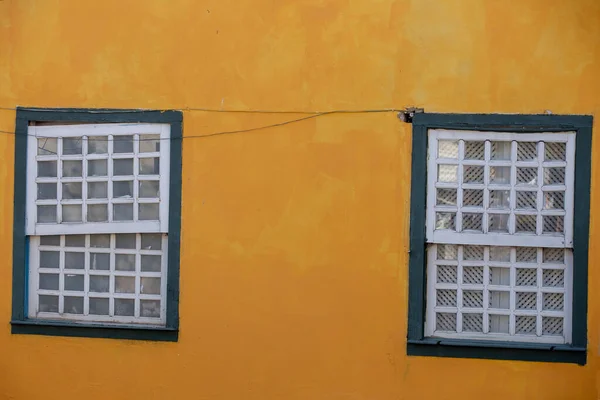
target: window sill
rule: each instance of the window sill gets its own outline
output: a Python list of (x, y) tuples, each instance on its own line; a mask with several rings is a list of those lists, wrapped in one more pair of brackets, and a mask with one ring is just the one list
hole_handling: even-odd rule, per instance
[(419, 340), (407, 340), (407, 354), (413, 356), (449, 357), (456, 358), (469, 358), (526, 361), (570, 363), (586, 365), (586, 349), (581, 347), (575, 347), (567, 345), (538, 344), (530, 343), (495, 342), (434, 338), (427, 338)]
[(117, 339), (178, 342), (178, 329), (174, 328), (156, 327), (129, 325), (125, 325), (83, 324), (70, 322), (56, 321), (26, 320), (13, 320), (11, 323), (11, 334), (24, 334), (53, 336), (76, 337)]

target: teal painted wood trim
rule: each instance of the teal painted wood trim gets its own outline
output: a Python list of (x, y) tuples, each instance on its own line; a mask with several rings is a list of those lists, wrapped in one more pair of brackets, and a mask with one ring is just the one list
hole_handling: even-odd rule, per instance
[(420, 340), (409, 340), (407, 344), (407, 354), (411, 356), (425, 356), (459, 358), (493, 359), (502, 360), (547, 362), (570, 363), (581, 365), (586, 365), (586, 349), (581, 347), (565, 346), (538, 345), (527, 343), (499, 342), (493, 342), (462, 340), (443, 340), (431, 338)]
[[(461, 114), (417, 113), (413, 119), (412, 183), (411, 198), (409, 273), (409, 309), (407, 355), (499, 359), (575, 363), (582, 365), (586, 364), (587, 328), (589, 224), (590, 207), (591, 153), (593, 116), (586, 115), (547, 115)], [(573, 243), (573, 293), (572, 344), (557, 346), (525, 343), (459, 340), (443, 340), (435, 338), (423, 338), (426, 298), (425, 221), (427, 142), (428, 129), (450, 129), (525, 133), (538, 132), (555, 132), (576, 131), (574, 232)]]
[(424, 333), (425, 311), (426, 276), (425, 242), (426, 238), (425, 234), (427, 167), (427, 129), (423, 126), (413, 126), (412, 145), (411, 190), (411, 198), (409, 264), (409, 295), (408, 318), (408, 339), (421, 339)]
[[(179, 313), (179, 294), (181, 225), (182, 143), (182, 127), (183, 115), (181, 111), (167, 110), (80, 109), (64, 108), (58, 109), (26, 108), (17, 107), (15, 138), (15, 177), (14, 198), (13, 245), (12, 324), (11, 332), (15, 334), (33, 334), (59, 336), (95, 337), (148, 340), (171, 341), (178, 341)], [(25, 223), (27, 148), (28, 127), (30, 122), (49, 122), (47, 121), (93, 123), (152, 123), (171, 124), (170, 180), (169, 240), (166, 308), (167, 306), (167, 322), (165, 328), (149, 328), (136, 326), (70, 323), (62, 321), (49, 321), (31, 320), (27, 318), (27, 275)]]

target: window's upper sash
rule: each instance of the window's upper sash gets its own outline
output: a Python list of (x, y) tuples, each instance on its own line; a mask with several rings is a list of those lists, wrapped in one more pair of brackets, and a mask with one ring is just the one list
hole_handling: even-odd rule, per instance
[(87, 124), (83, 125), (64, 125), (28, 126), (27, 165), (26, 235), (102, 233), (120, 232), (131, 233), (168, 232), (169, 188), (170, 166), (170, 124)]
[(489, 244), (511, 246), (572, 247), (575, 150), (575, 132), (523, 133), (430, 129), (428, 133), (427, 206), (426, 242), (482, 245)]

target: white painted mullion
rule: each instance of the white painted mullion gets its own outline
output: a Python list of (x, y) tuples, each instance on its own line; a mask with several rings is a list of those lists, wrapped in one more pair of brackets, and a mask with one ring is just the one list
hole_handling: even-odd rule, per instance
[(489, 279), (489, 248), (487, 245), (484, 249), (484, 258), (483, 265), (484, 263), (483, 290), (483, 333), (485, 334), (489, 333)]
[(84, 262), (84, 306), (83, 315), (89, 315), (89, 299), (90, 287), (89, 289), (90, 281), (90, 270), (91, 272), (90, 263), (90, 235), (85, 235), (85, 240), (84, 247), (85, 245)]
[(512, 247), (510, 250), (510, 255), (511, 263), (509, 271), (509, 283), (510, 287), (509, 298), (509, 308), (510, 312), (509, 321), (509, 335), (514, 336), (516, 332), (516, 319), (515, 315), (516, 305), (516, 269), (515, 265), (516, 261), (516, 248)]
[(34, 235), (37, 222), (37, 208), (36, 204), (37, 194), (37, 186), (36, 182), (38, 165), (37, 167), (37, 136), (36, 126), (28, 126), (27, 151), (27, 167), (26, 176), (27, 180), (26, 185), (26, 234), (30, 235)]
[(541, 290), (543, 285), (543, 271), (542, 267), (543, 257), (543, 249), (538, 247), (537, 252), (537, 291), (536, 308), (537, 312), (536, 323), (536, 336), (541, 337), (543, 332), (542, 331), (542, 320), (541, 313), (543, 309), (543, 295)]
[(426, 242), (432, 242), (435, 228), (435, 207), (436, 195), (435, 184), (437, 181), (437, 157), (438, 141), (437, 136), (431, 129), (428, 133), (429, 137), (427, 174), (427, 189), (426, 210), (427, 214), (426, 223)]
[(483, 233), (486, 234), (489, 232), (489, 216), (488, 212), (489, 208), (489, 202), (490, 194), (489, 196), (490, 170), (489, 161), (491, 157), (491, 144), (489, 140), (484, 141), (484, 159), (485, 163), (484, 170), (484, 181), (483, 200), (483, 204), (484, 212), (482, 218), (483, 229)]
[[(170, 155), (171, 139), (170, 125), (163, 125), (160, 135), (159, 170), (160, 181), (159, 186), (159, 216), (161, 228), (160, 231), (163, 233), (168, 233), (169, 222), (170, 188), (171, 177), (170, 170)], [(177, 138), (178, 143), (175, 143), (176, 146), (181, 146), (181, 138)]]
[(27, 315), (31, 318), (36, 318), (39, 308), (39, 299), (37, 294), (39, 286), (39, 272), (40, 258), (39, 254), (40, 238), (39, 236), (31, 236), (29, 244), (29, 253), (28, 276), (28, 306)]
[(463, 303), (462, 274), (463, 246), (458, 246), (457, 259), (458, 263), (457, 270), (457, 310), (456, 325), (457, 333), (462, 333), (462, 323)]
[(108, 206), (108, 221), (109, 223), (113, 222), (113, 176), (114, 172), (113, 167), (113, 136), (108, 134), (107, 139), (107, 156), (108, 154), (107, 163), (107, 190)]
[(575, 134), (570, 134), (567, 140), (566, 147), (566, 161), (567, 163), (565, 171), (565, 180), (566, 190), (564, 195), (565, 197), (565, 205), (566, 215), (564, 219), (564, 231), (567, 247), (573, 247), (573, 225), (574, 203), (575, 181), (575, 168), (576, 140)]
[[(82, 222), (85, 223), (87, 222), (87, 187), (88, 167), (88, 163), (86, 157), (88, 150), (88, 136), (82, 136)], [(84, 303), (84, 308), (87, 303), (86, 300)]]
[(514, 234), (516, 231), (516, 217), (515, 213), (516, 205), (516, 192), (515, 188), (517, 183), (517, 169), (515, 165), (517, 158), (517, 144), (516, 140), (511, 142), (510, 156), (511, 160), (510, 173), (511, 174), (510, 179), (509, 204), (510, 214), (508, 218), (508, 230), (509, 234)]
[(62, 224), (62, 174), (63, 176), (62, 153), (63, 145), (62, 141), (62, 137), (57, 137), (57, 154), (58, 152), (57, 168), (57, 224)]
[[(139, 141), (141, 137), (138, 133), (133, 136), (133, 150), (134, 154), (133, 159), (133, 180), (132, 184), (133, 186), (132, 190), (133, 200), (133, 221), (138, 221), (139, 219), (138, 191), (139, 179)], [(136, 304), (138, 302), (136, 299)]]
[(538, 173), (538, 177), (537, 198), (540, 204), (538, 204), (538, 211), (536, 218), (536, 235), (542, 235), (543, 231), (543, 217), (541, 212), (541, 208), (543, 208), (543, 194), (544, 176), (544, 172), (543, 163), (545, 159), (545, 143), (542, 141), (538, 141), (538, 158), (539, 162)]
[(65, 278), (65, 235), (60, 235), (59, 258), (59, 306), (58, 308), (59, 314), (63, 314), (64, 310), (64, 306)]
[(572, 339), (572, 316), (573, 308), (572, 304), (573, 290), (573, 252), (569, 249), (565, 250), (565, 254), (564, 285), (564, 322), (563, 326), (564, 332), (563, 332), (566, 343), (571, 343)]
[(115, 293), (115, 274), (116, 268), (115, 257), (116, 239), (115, 234), (110, 234), (110, 246), (109, 244), (110, 251), (110, 265), (109, 269), (110, 273), (109, 284), (109, 315), (113, 317), (115, 316), (115, 301), (114, 297)]
[(427, 286), (426, 307), (425, 330), (425, 336), (431, 336), (435, 331), (435, 322), (436, 320), (435, 315), (436, 293), (435, 285), (436, 279), (436, 265), (435, 260), (437, 257), (437, 245), (429, 245), (427, 251), (427, 280), (428, 284)]
[(141, 257), (140, 253), (141, 247), (141, 234), (136, 234), (135, 239), (136, 243), (135, 264), (135, 286), (134, 291), (135, 295), (134, 306), (134, 316), (138, 319), (141, 315), (141, 305), (140, 301), (141, 287)]
[(163, 233), (162, 238), (162, 244), (161, 248), (163, 253), (161, 257), (161, 306), (160, 311), (161, 319), (162, 323), (166, 323), (167, 306), (168, 274), (168, 235)]
[(464, 158), (464, 140), (458, 140), (458, 157), (457, 180), (458, 187), (457, 190), (457, 211), (455, 219), (455, 228), (456, 232), (462, 232), (463, 228), (462, 229), (463, 215), (462, 211), (463, 197), (463, 191), (462, 187), (464, 176), (463, 178)]

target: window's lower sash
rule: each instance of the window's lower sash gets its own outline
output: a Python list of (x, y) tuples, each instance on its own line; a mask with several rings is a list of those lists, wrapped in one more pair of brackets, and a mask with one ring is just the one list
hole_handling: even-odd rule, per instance
[(21, 320), (13, 320), (11, 323), (11, 332), (14, 334), (24, 334), (54, 336), (73, 337), (102, 338), (133, 340), (164, 341), (178, 342), (178, 329), (167, 327), (156, 327), (132, 325), (123, 325), (85, 324), (61, 321)]
[(501, 342), (434, 338), (425, 338), (420, 340), (409, 339), (407, 343), (407, 354), (413, 356), (421, 356), (488, 359), (528, 361), (568, 363), (573, 363), (581, 365), (586, 365), (586, 348), (567, 345), (561, 345), (529, 343)]

